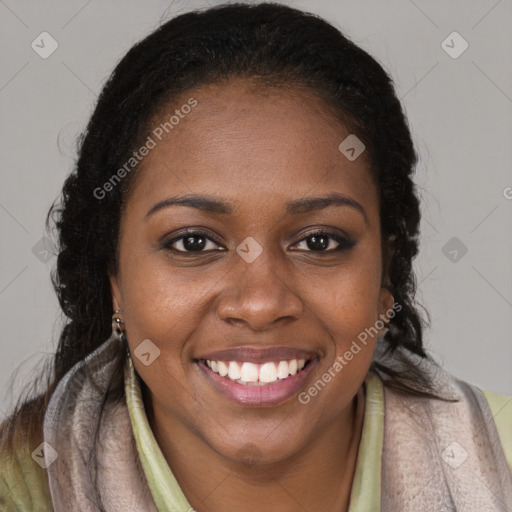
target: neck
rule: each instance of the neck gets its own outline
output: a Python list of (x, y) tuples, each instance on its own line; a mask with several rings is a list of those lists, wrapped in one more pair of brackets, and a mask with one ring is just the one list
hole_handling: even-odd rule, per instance
[(257, 464), (234, 462), (223, 457), (213, 450), (201, 439), (181, 424), (155, 414), (149, 390), (142, 382), (144, 399), (149, 423), (163, 454), (188, 501), (197, 512), (212, 512), (220, 510), (227, 512), (260, 512), (262, 508), (290, 512), (305, 510), (309, 512), (322, 512), (326, 510), (348, 512), (350, 495), (355, 469), (364, 416), (364, 390), (362, 386), (343, 412), (305, 447), (285, 460), (269, 464)]

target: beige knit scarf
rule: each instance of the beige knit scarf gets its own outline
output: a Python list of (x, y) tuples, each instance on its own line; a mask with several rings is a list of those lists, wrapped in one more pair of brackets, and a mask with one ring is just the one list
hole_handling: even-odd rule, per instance
[[(512, 512), (512, 480), (488, 404), (480, 390), (451, 376), (430, 360), (424, 360), (420, 362), (435, 379), (437, 391), (445, 396), (459, 398), (457, 403), (412, 396), (384, 387), (385, 411), (382, 462), (382, 512)], [(54, 512), (153, 512), (157, 511), (139, 459), (125, 399), (119, 400), (119, 396), (124, 396), (124, 377), (122, 368), (127, 371), (125, 351), (117, 338), (112, 337), (67, 373), (54, 392), (46, 412), (44, 424), (44, 439), (58, 452), (58, 458), (47, 468)], [(169, 512), (185, 512), (168, 506)]]

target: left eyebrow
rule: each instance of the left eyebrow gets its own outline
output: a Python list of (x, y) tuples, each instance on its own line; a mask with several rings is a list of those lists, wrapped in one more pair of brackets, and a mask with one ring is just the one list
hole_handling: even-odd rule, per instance
[[(336, 193), (325, 196), (300, 198), (286, 203), (286, 215), (299, 215), (321, 210), (333, 206), (346, 206), (355, 209), (361, 213), (367, 226), (369, 222), (365, 210), (361, 204), (352, 198)], [(150, 208), (145, 217), (146, 220), (157, 212), (165, 208), (172, 206), (182, 206), (195, 208), (209, 213), (218, 214), (232, 214), (234, 209), (230, 203), (224, 200), (201, 195), (188, 195), (182, 196), (170, 197), (158, 202)]]
[(364, 218), (366, 224), (369, 224), (368, 218), (365, 210), (361, 204), (352, 198), (336, 193), (335, 193), (320, 197), (308, 197), (295, 200), (287, 203), (286, 211), (288, 215), (298, 215), (324, 209), (331, 206), (347, 206), (359, 211)]

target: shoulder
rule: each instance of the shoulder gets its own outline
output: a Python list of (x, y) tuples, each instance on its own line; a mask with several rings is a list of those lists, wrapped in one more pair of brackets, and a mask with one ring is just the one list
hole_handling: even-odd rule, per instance
[[(474, 407), (478, 402), (479, 413), (473, 418), (474, 422), (483, 413), (487, 423), (487, 430), (495, 426), (495, 436), (497, 435), (497, 442), (501, 446), (504, 457), (507, 466), (512, 476), (512, 397), (486, 391), (473, 384), (461, 380), (451, 375), (451, 383), (455, 383), (459, 390), (464, 390), (461, 396), (465, 396), (467, 404), (473, 403)], [(477, 429), (474, 434), (481, 433), (482, 426), (476, 427), (472, 426)], [(469, 396), (476, 397), (476, 402), (468, 400)], [(488, 435), (493, 436), (489, 430)], [(460, 420), (459, 415), (456, 419)]]
[(512, 397), (504, 395), (498, 394), (483, 390), (480, 390), (485, 397), (489, 405), (498, 433), (511, 474), (512, 474)]
[[(411, 392), (384, 386), (385, 393), (388, 403), (387, 410), (392, 409), (392, 416), (400, 417), (403, 423), (410, 420), (413, 427), (420, 420), (432, 423), (433, 427), (443, 432), (457, 431), (458, 434), (469, 436), (475, 441), (476, 434), (483, 440), (487, 435), (490, 443), (498, 443), (497, 449), (501, 446), (502, 455), (496, 454), (512, 476), (512, 397), (486, 391), (473, 384), (462, 380), (444, 370), (435, 363), (427, 361), (422, 363), (428, 372), (433, 386), (427, 390), (433, 395), (419, 397)], [(428, 412), (420, 413), (424, 406)], [(399, 419), (395, 423), (400, 424)]]
[[(41, 424), (24, 421), (22, 419), (9, 417), (0, 424), (0, 511), (5, 512), (25, 511), (42, 512), (49, 512), (53, 511), (46, 472), (42, 454), (42, 447), (43, 438)], [(11, 435), (9, 440), (9, 430)]]

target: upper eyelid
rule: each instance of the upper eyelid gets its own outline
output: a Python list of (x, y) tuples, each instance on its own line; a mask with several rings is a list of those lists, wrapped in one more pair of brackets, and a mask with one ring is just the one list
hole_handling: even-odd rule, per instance
[[(164, 239), (163, 245), (164, 247), (172, 245), (181, 240), (182, 240), (188, 236), (197, 236), (202, 235), (210, 241), (218, 245), (222, 245), (222, 244), (206, 232), (197, 230), (199, 231), (189, 231), (173, 237), (166, 241)], [(188, 252), (186, 251), (179, 251), (182, 252)]]

